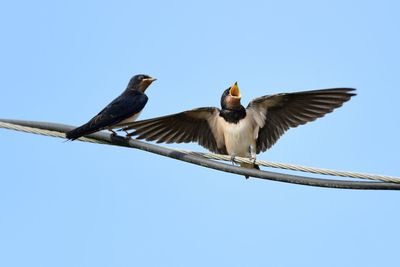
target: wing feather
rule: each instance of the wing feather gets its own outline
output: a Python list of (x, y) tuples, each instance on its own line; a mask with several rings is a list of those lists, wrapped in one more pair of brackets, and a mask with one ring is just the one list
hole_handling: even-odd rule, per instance
[(182, 143), (195, 142), (213, 152), (217, 153), (226, 154), (226, 150), (223, 138), (219, 136), (220, 132), (216, 122), (219, 115), (219, 109), (212, 107), (207, 107), (203, 108), (199, 108), (178, 113), (146, 120), (132, 122), (126, 126), (123, 130), (135, 130), (128, 135), (134, 136), (138, 139), (144, 139), (148, 141), (155, 141), (158, 143)]
[(247, 110), (253, 112), (256, 121), (259, 127), (257, 142), (257, 153), (269, 149), (289, 128), (296, 127), (315, 120), (341, 106), (353, 96), (355, 95), (353, 88), (333, 88), (331, 89), (326, 89), (291, 93), (270, 95), (259, 97), (250, 102)]
[(126, 91), (114, 100), (103, 109), (95, 116), (89, 121), (83, 125), (67, 133), (66, 132), (66, 137), (73, 140), (78, 138), (81, 136), (93, 133), (94, 132), (108, 128), (112, 128), (116, 127), (120, 128), (119, 124), (130, 117), (141, 111), (147, 103), (148, 99), (146, 95), (140, 92), (135, 91), (131, 92), (130, 91)]

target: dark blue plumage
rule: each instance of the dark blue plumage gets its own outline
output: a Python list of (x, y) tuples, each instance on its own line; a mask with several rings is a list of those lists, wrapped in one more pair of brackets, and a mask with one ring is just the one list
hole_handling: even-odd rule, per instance
[(112, 128), (119, 128), (128, 122), (133, 122), (138, 116), (147, 103), (148, 98), (144, 93), (147, 88), (155, 79), (147, 75), (135, 75), (130, 81), (125, 91), (102, 110), (87, 123), (65, 134), (67, 139), (74, 140), (82, 136), (90, 134), (100, 130), (107, 129), (113, 132)]

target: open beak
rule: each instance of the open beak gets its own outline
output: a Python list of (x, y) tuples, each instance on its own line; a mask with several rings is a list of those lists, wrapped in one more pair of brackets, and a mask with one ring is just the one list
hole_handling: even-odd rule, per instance
[(239, 88), (237, 84), (237, 82), (235, 82), (235, 84), (230, 87), (229, 93), (232, 97), (237, 98), (241, 99), (239, 98), (241, 98), (241, 94)]

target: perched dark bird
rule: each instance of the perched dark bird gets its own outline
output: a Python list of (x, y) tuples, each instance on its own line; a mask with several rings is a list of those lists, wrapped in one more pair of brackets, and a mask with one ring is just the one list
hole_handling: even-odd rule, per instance
[(147, 75), (137, 75), (132, 77), (123, 93), (115, 99), (87, 123), (73, 130), (66, 133), (66, 139), (74, 140), (82, 136), (86, 135), (105, 129), (109, 130), (115, 134), (113, 130), (115, 128), (120, 128), (127, 123), (135, 121), (146, 104), (149, 98), (144, 93), (150, 84), (157, 79), (155, 79)]
[[(126, 131), (133, 129), (135, 130), (127, 136), (135, 136), (139, 139), (168, 143), (195, 142), (215, 153), (226, 154), (233, 156), (249, 157), (255, 161), (256, 154), (268, 150), (290, 127), (296, 127), (321, 117), (339, 107), (355, 95), (352, 88), (339, 88), (276, 94), (264, 96), (252, 100), (245, 109), (241, 104), (241, 93), (236, 83), (223, 92), (221, 99), (221, 109), (214, 107), (204, 107), (166, 116), (134, 122), (122, 129)], [(259, 167), (252, 164), (240, 164), (244, 167)]]

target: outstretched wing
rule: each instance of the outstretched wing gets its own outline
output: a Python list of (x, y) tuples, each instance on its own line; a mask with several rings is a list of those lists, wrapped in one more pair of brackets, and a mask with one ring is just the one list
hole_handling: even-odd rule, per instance
[(146, 120), (132, 122), (122, 130), (135, 130), (128, 135), (133, 136), (137, 136), (138, 139), (144, 139), (148, 141), (157, 141), (157, 143), (182, 143), (195, 142), (215, 153), (226, 154), (226, 149), (223, 139), (223, 135), (219, 133), (218, 124), (219, 109), (212, 107), (203, 107), (174, 114)]
[(276, 94), (257, 98), (250, 102), (247, 108), (247, 112), (252, 112), (259, 129), (257, 141), (257, 153), (269, 149), (289, 128), (298, 126), (315, 120), (341, 106), (353, 96), (355, 95), (353, 88), (335, 88), (331, 89), (327, 89), (289, 93)]

